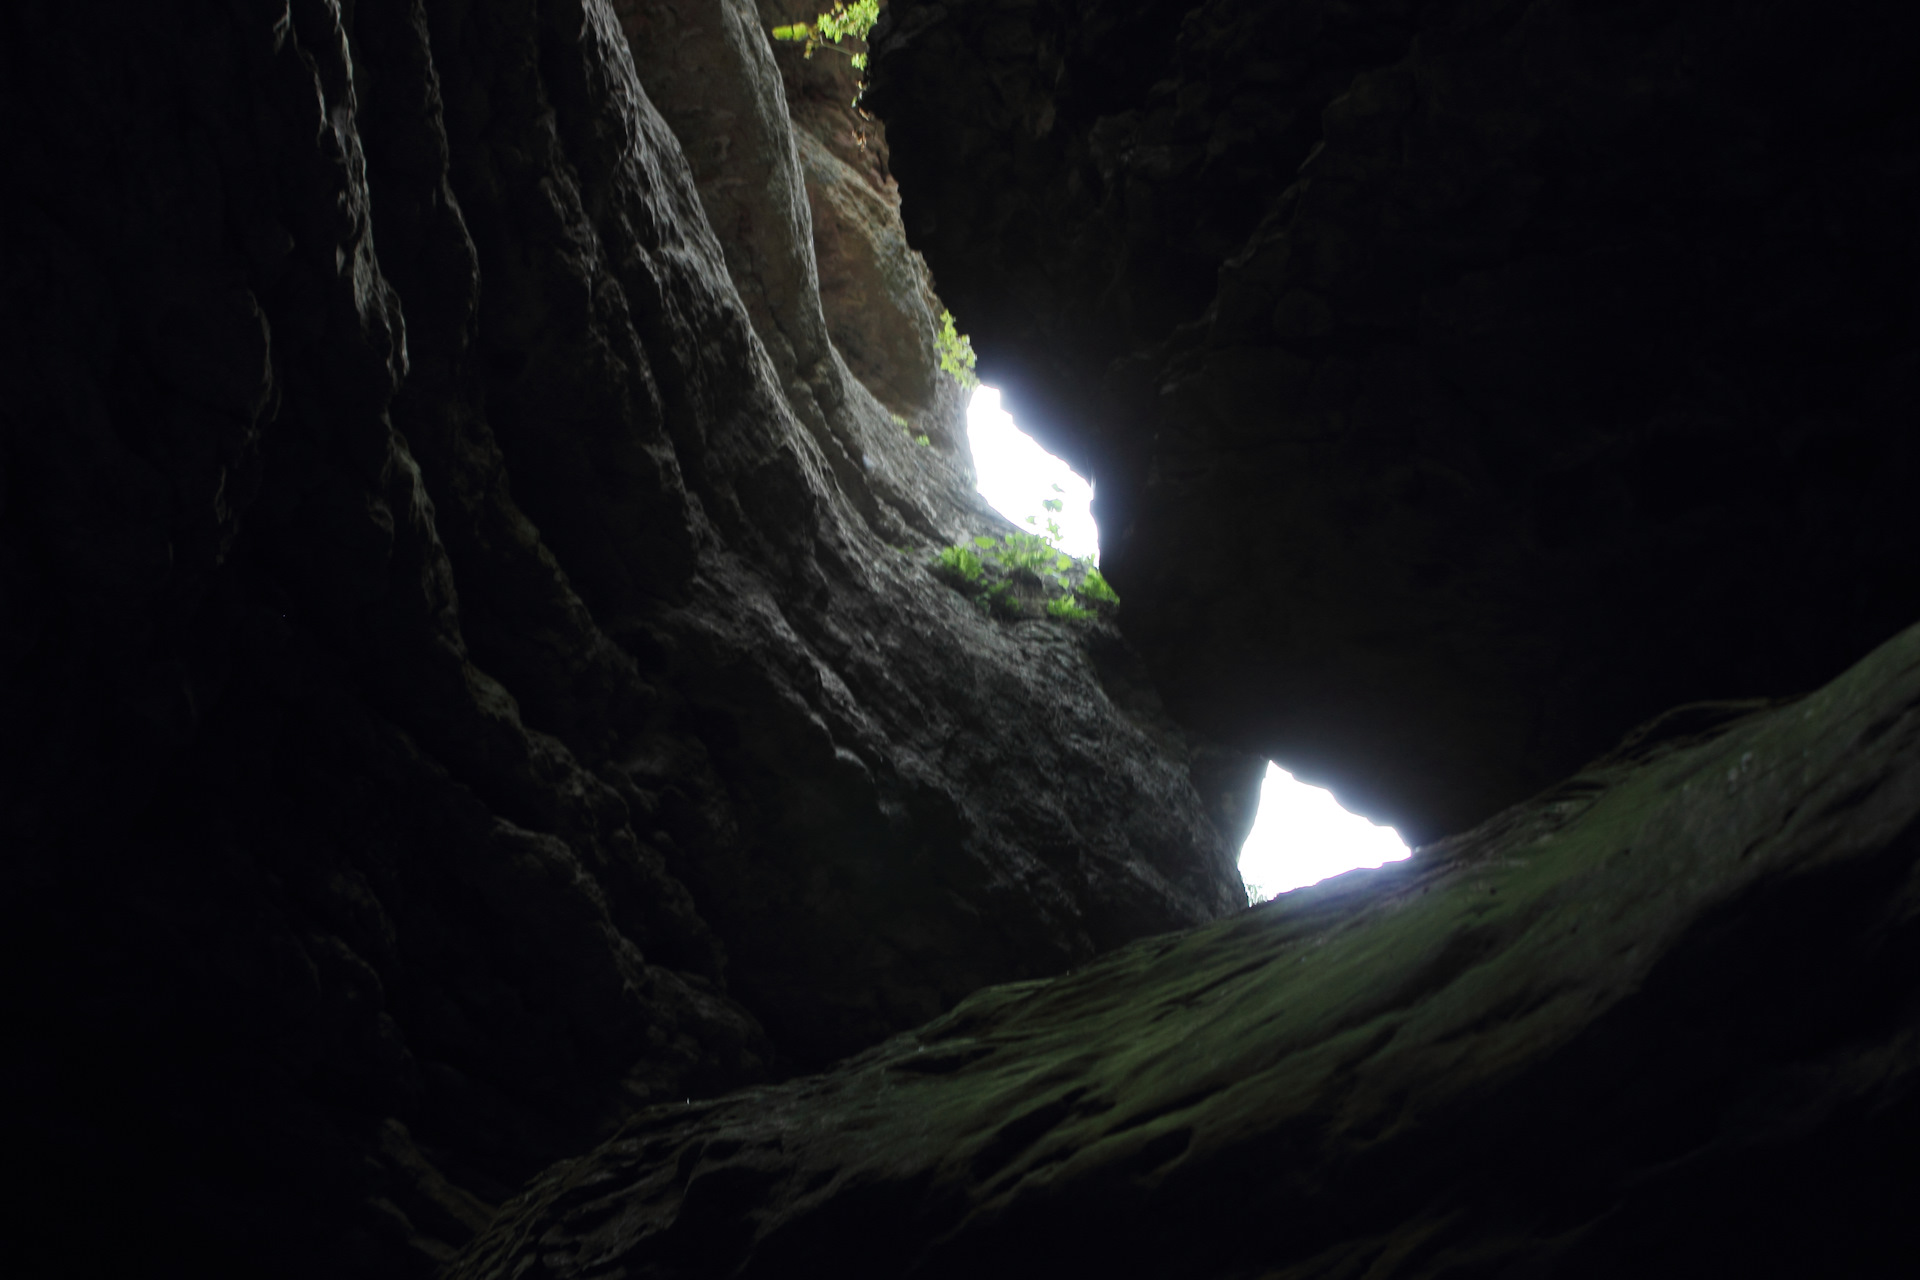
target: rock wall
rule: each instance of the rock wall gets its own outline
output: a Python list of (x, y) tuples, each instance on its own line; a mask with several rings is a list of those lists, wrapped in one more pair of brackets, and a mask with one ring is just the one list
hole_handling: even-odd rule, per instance
[(1913, 11), (1868, 1), (1595, 5), (1569, 0), (1344, 4), (1313, 0), (895, 0), (878, 31), (870, 106), (888, 123), (909, 233), (1020, 421), (1095, 478), (1105, 569), (1130, 605), (1124, 624), (1179, 718), (1292, 766), (1417, 840), (1459, 830), (1579, 766), (1639, 720), (1686, 699), (1766, 695), (1814, 687), (1920, 613), (1920, 527), (1911, 518), (1920, 281), (1920, 108), (1911, 71), (1920, 43)]
[(1234, 919), (1135, 944), (1065, 977), (984, 990), (944, 1017), (815, 1077), (644, 1113), (603, 1146), (544, 1172), (449, 1272), (453, 1277), (791, 1277), (1009, 1276), (1474, 1278), (1747, 1275), (1905, 1276), (1914, 1269), (1911, 1199), (1920, 1186), (1920, 632), (1912, 629), (1815, 694), (1777, 706), (1702, 704), (1677, 710), (1551, 791), (1405, 861), (1301, 889)]
[[(8, 140), (0, 507), (0, 928), (6, 944), (6, 1147), (34, 1185), (9, 1203), (12, 1274), (425, 1275), (534, 1169), (598, 1139), (636, 1108), (815, 1067), (941, 1012), (983, 984), (1057, 972), (1134, 937), (1218, 917), (1241, 904), (1224, 815), (1241, 783), (1195, 788), (1189, 742), (1159, 712), (1124, 642), (1104, 625), (990, 619), (925, 571), (938, 545), (998, 523), (971, 495), (956, 395), (899, 353), (931, 350), (924, 280), (875, 201), (816, 178), (831, 148), (793, 139), (780, 75), (749, 6), (568, 0), (196, 0), (113, 12), (26, 0), (0, 18)], [(812, 210), (839, 206), (892, 255), (866, 277), (834, 255), (842, 295), (877, 289), (905, 321), (865, 347), (821, 310)], [(728, 124), (702, 123), (700, 102), (730, 104)]]
[[(863, 109), (844, 67), (764, 40), (793, 0), (189, 0), (122, 10), (18, 0), (0, 18), (9, 200), (0, 214), (0, 1076), (10, 1101), (0, 1139), (29, 1186), (5, 1201), (8, 1274), (717, 1274), (1035, 1274), (1079, 1259), (1120, 1275), (1566, 1275), (1754, 1270), (1901, 1275), (1914, 1171), (1915, 634), (1798, 702), (1685, 707), (1560, 787), (1414, 859), (1244, 916), (1231, 851), (1268, 752), (1420, 835), (1458, 829), (1562, 774), (1664, 704), (1811, 688), (1920, 613), (1912, 431), (1920, 134), (1908, 11), (1870, 4), (1256, 3), (1252, 0), (893, 0)], [(940, 545), (1003, 525), (972, 496), (957, 393), (934, 371), (931, 275), (1028, 423), (1095, 474), (1122, 626), (989, 617), (926, 570)]]

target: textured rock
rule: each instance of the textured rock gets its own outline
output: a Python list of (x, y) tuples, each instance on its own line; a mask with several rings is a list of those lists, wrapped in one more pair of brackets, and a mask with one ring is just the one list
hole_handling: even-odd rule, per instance
[(1643, 718), (1688, 699), (1757, 696), (1813, 687), (1920, 613), (1920, 528), (1907, 515), (1919, 465), (1914, 440), (1920, 116), (1910, 72), (1920, 44), (1914, 12), (1871, 2), (1593, 6), (1561, 0), (1347, 5), (1312, 0), (895, 0), (877, 33), (870, 107), (888, 123), (909, 233), (1020, 421), (1095, 478), (1105, 567), (1130, 607), (1123, 622), (1179, 719), (1281, 760), (1419, 840), (1459, 829), (1563, 775)]
[[(381, 1276), (430, 1272), (535, 1168), (591, 1144), (642, 1103), (712, 1093), (827, 1061), (936, 1014), (982, 984), (1061, 971), (1123, 941), (1236, 909), (1241, 888), (1188, 748), (1110, 630), (989, 620), (924, 570), (938, 542), (994, 523), (970, 495), (958, 436), (918, 447), (835, 354), (811, 281), (809, 204), (798, 180), (744, 192), (716, 238), (710, 199), (602, 0), (188, 2), (101, 15), (31, 0), (0, 18), (9, 173), (28, 176), (7, 212), (0, 493), (0, 929), (6, 956), (7, 1150), (38, 1175), (9, 1238), (9, 1271)], [(734, 105), (753, 165), (799, 174), (773, 59), (738, 4), (732, 44), (714, 43), (703, 90)], [(953, 415), (953, 395), (936, 391), (920, 411)], [(628, 27), (674, 9), (627, 5)], [(68, 1233), (78, 1203), (99, 1229)]]
[[(933, 340), (941, 310), (926, 263), (906, 242), (883, 126), (855, 103), (864, 88), (864, 75), (845, 58), (818, 51), (810, 59), (789, 42), (774, 46), (793, 114), (809, 204), (821, 302), (833, 343), (855, 375), (891, 408), (925, 429), (941, 448), (940, 436), (965, 430), (959, 387), (941, 373)], [(811, 20), (820, 8), (810, 0), (763, 0), (759, 8), (765, 25)]]
[[(0, 322), (0, 1071), (8, 1098), (7, 1273), (421, 1276), (448, 1262), (530, 1175), (634, 1125), (612, 1148), (539, 1182), (467, 1262), (717, 1272), (1062, 1270), (1064, 1241), (1108, 1271), (1195, 1275), (1769, 1270), (1868, 1275), (1912, 1197), (1913, 637), (1820, 694), (1738, 722), (1696, 707), (1566, 786), (1408, 864), (1240, 916), (1230, 856), (1259, 763), (1166, 714), (1315, 769), (1419, 832), (1484, 814), (1651, 709), (1687, 697), (1806, 688), (1915, 614), (1911, 401), (1915, 118), (1905, 11), (1850, 5), (1312, 4), (897, 0), (880, 70), (896, 148), (854, 107), (846, 68), (766, 45), (791, 0), (189, 0), (122, 10), (17, 0), (0, 17), (6, 175)], [(929, 280), (893, 219), (899, 169), (907, 224), (1029, 418), (1095, 471), (1127, 628), (989, 619), (925, 570), (936, 545), (999, 524), (970, 493), (955, 392), (933, 372)], [(520, 1226), (548, 1233), (543, 1260), (515, 1254)]]
[[(896, 542), (917, 534), (943, 542), (959, 540), (993, 518), (973, 494), (961, 390), (938, 372), (925, 268), (907, 247), (884, 182), (848, 163), (865, 155), (863, 146), (845, 160), (830, 146), (850, 124), (853, 82), (844, 72), (822, 87), (815, 77), (781, 75), (766, 31), (780, 15), (763, 16), (749, 0), (688, 6), (625, 0), (619, 10), (649, 92), (685, 149), (709, 221), (723, 231), (728, 264), (794, 413), (806, 425), (841, 486), (878, 530)], [(788, 94), (804, 107), (807, 127), (792, 128)], [(832, 287), (823, 290), (818, 249), (825, 240)], [(930, 437), (926, 453), (902, 448), (922, 433)], [(841, 105), (835, 111), (818, 100), (827, 92)], [(859, 376), (840, 350), (849, 343)], [(864, 168), (885, 164), (877, 153)], [(882, 405), (872, 387), (891, 398)]]
[(975, 1276), (1488, 1276), (1907, 1275), (1915, 1262), (1910, 1200), (1920, 1182), (1920, 627), (1889, 643), (1825, 689), (1771, 708), (1716, 703), (1680, 708), (1555, 789), (1407, 862), (1325, 881), (1232, 920), (1138, 943), (1067, 976), (983, 991), (944, 1017), (815, 1077), (642, 1114), (596, 1151), (543, 1173), (449, 1272), (454, 1277)]

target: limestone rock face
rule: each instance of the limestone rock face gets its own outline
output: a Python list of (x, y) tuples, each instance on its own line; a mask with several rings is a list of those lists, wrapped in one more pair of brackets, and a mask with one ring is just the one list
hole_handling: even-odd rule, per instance
[(1911, 519), (1915, 481), (1920, 112), (1911, 71), (1920, 48), (1916, 10), (1865, 1), (1594, 6), (1560, 0), (1352, 5), (1310, 0), (893, 0), (878, 31), (869, 106), (887, 122), (908, 232), (1019, 420), (1095, 478), (1105, 569), (1130, 605), (1124, 624), (1178, 717), (1280, 760), (1418, 840), (1458, 830), (1561, 776), (1663, 706), (1812, 688), (1920, 613), (1920, 523)]
[[(836, 349), (818, 297), (808, 196), (777, 69), (751, 6), (500, 0), (196, 0), (101, 11), (27, 0), (0, 16), (8, 161), (0, 462), (0, 889), (9, 1162), (35, 1171), (8, 1249), (10, 1274), (426, 1275), (534, 1170), (594, 1143), (635, 1108), (817, 1067), (939, 1013), (984, 984), (1059, 972), (1133, 938), (1219, 917), (1245, 901), (1215, 812), (1231, 789), (1162, 715), (1119, 636), (1100, 626), (992, 620), (926, 572), (938, 545), (999, 523), (971, 494), (955, 394), (902, 367), (870, 391)], [(731, 113), (732, 136), (698, 119), (696, 98)], [(890, 415), (925, 418), (922, 447)]]
[(1917, 1258), (1910, 1207), (1920, 1181), (1920, 632), (1913, 629), (1819, 692), (1778, 706), (1696, 704), (1664, 717), (1558, 787), (1408, 861), (1293, 892), (1238, 918), (1135, 944), (1064, 977), (984, 990), (947, 1015), (818, 1076), (642, 1114), (594, 1152), (548, 1169), (450, 1270), (453, 1277), (938, 1277), (1095, 1275), (1180, 1277), (1909, 1275)]
[[(1920, 526), (1912, 520), (1920, 133), (1911, 13), (1895, 5), (1251, 0), (891, 0), (863, 103), (845, 63), (768, 42), (802, 0), (186, 0), (123, 7), (15, 0), (0, 11), (0, 880), (0, 1147), (8, 1153), (7, 1275), (967, 1275), (1329, 1276), (1910, 1274), (1916, 1138), (1920, 634), (1829, 678), (1920, 614)], [(1025, 422), (1094, 474), (1121, 624), (990, 617), (928, 571), (939, 547), (1007, 526), (973, 495), (958, 392), (937, 371), (930, 268)], [(1422, 837), (1498, 817), (1393, 866), (1246, 913), (1232, 858), (1267, 753)], [(1636, 718), (1688, 704), (1577, 774)]]
[[(932, 337), (941, 308), (925, 261), (908, 244), (900, 218), (898, 189), (889, 169), (890, 154), (882, 124), (855, 103), (864, 89), (864, 75), (845, 57), (818, 49), (811, 59), (792, 43), (774, 45), (792, 115), (808, 199), (821, 305), (832, 340), (854, 374), (890, 408), (930, 435), (938, 448), (964, 430), (962, 395), (955, 381), (942, 375)], [(764, 26), (813, 20), (821, 9), (813, 0), (763, 0), (759, 7)]]

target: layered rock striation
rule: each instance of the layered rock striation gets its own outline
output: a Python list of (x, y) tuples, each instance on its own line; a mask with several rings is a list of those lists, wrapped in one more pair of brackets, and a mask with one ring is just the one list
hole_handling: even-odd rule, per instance
[(189, 2), (99, 13), (30, 0), (0, 18), (9, 167), (0, 491), (0, 933), (6, 940), (7, 1150), (34, 1178), (8, 1249), (18, 1273), (417, 1275), (432, 1271), (534, 1169), (595, 1142), (635, 1108), (816, 1067), (939, 1013), (984, 984), (1057, 972), (1135, 937), (1217, 917), (1242, 905), (1219, 783), (1196, 789), (1189, 750), (1110, 628), (989, 618), (926, 571), (936, 547), (999, 523), (971, 494), (957, 395), (934, 370), (925, 276), (897, 232), (862, 286), (900, 315), (869, 351), (822, 310), (813, 210), (859, 204), (831, 233), (886, 241), (884, 177), (864, 204), (806, 173), (777, 66), (750, 4)]
[(890, 129), (908, 231), (1020, 421), (1095, 479), (1105, 568), (1130, 605), (1124, 624), (1178, 717), (1291, 766), (1418, 841), (1458, 830), (1574, 769), (1640, 720), (1687, 699), (1766, 695), (1816, 686), (1920, 613), (1920, 527), (1909, 518), (1915, 477), (1920, 115), (1912, 74), (1920, 27), (1910, 10), (1868, 2), (1595, 6), (1558, 0), (1347, 5), (1313, 0), (894, 0), (876, 38), (871, 105)]

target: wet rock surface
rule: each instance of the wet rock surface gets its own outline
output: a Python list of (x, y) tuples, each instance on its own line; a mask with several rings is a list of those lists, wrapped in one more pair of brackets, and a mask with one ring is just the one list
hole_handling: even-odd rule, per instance
[(643, 1114), (597, 1150), (541, 1174), (450, 1270), (455, 1277), (962, 1276), (1484, 1276), (1907, 1275), (1916, 1259), (1909, 1209), (1920, 1164), (1920, 628), (1898, 637), (1820, 692), (1779, 705), (1696, 705), (1665, 716), (1559, 786), (1409, 860), (1296, 891), (1235, 919), (1137, 943), (1059, 979), (987, 989), (942, 1018), (816, 1076)]
[[(999, 524), (970, 494), (954, 394), (912, 379), (894, 407), (947, 425), (921, 447), (837, 355), (813, 289), (806, 188), (766, 182), (737, 194), (726, 225), (672, 80), (626, 34), (688, 6), (585, 3), (189, 3), (100, 14), (29, 0), (0, 18), (10, 170), (25, 181), (7, 211), (0, 515), (0, 931), (6, 946), (6, 1146), (33, 1186), (8, 1206), (13, 1274), (429, 1274), (536, 1168), (590, 1145), (636, 1108), (816, 1067), (937, 1014), (983, 984), (1060, 971), (1135, 937), (1222, 916), (1242, 901), (1230, 849), (1192, 775), (1192, 751), (1100, 627), (991, 620), (927, 573), (937, 545)], [(750, 161), (799, 173), (774, 57), (739, 4), (706, 63), (703, 91), (732, 103)], [(98, 1229), (67, 1230), (83, 1203)]]
[(1869, 2), (1596, 6), (1552, 0), (1486, 4), (1223, 0), (895, 0), (877, 32), (870, 108), (887, 122), (908, 232), (1018, 420), (1095, 479), (1107, 572), (1130, 606), (1124, 625), (1179, 718), (1278, 759), (1418, 841), (1454, 832), (1565, 774), (1647, 716), (1689, 699), (1768, 695), (1818, 685), (1920, 612), (1920, 533), (1904, 496), (1920, 470), (1908, 421), (1915, 396), (1920, 113), (1910, 72), (1920, 35), (1912, 13)]

